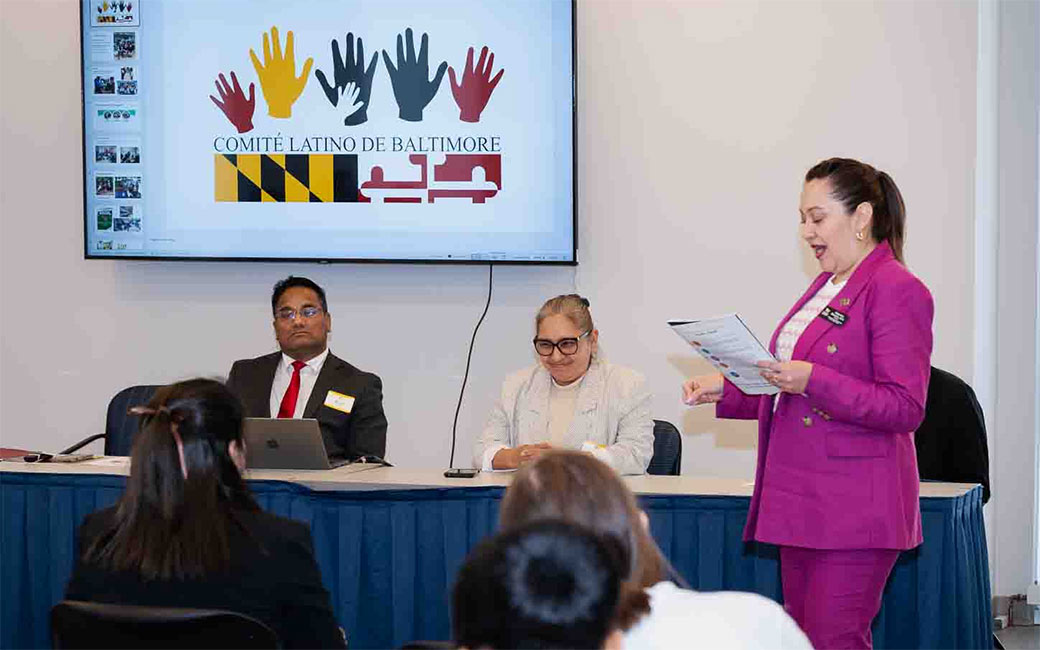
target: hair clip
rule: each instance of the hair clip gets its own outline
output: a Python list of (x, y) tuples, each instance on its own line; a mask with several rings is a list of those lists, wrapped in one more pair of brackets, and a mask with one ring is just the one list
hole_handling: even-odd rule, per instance
[(164, 405), (158, 408), (154, 408), (142, 405), (129, 407), (127, 410), (128, 415), (148, 416), (151, 417), (162, 413), (169, 416), (171, 411)]

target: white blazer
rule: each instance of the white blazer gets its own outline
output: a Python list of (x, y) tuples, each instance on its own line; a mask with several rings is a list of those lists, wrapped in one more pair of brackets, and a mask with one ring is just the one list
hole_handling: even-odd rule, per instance
[[(653, 422), (651, 414), (651, 397), (642, 375), (625, 367), (593, 360), (579, 389), (574, 416), (562, 443), (565, 448), (580, 449), (585, 442), (606, 446), (592, 453), (622, 474), (644, 474), (653, 454)], [(503, 383), (502, 391), (474, 448), (474, 466), (491, 469), (491, 460), (498, 449), (542, 442), (548, 440), (551, 375), (543, 366), (537, 364), (510, 375)]]

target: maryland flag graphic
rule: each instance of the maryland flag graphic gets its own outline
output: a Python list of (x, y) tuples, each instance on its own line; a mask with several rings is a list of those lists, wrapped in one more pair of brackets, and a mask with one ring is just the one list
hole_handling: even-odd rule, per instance
[(215, 173), (214, 180), (216, 202), (358, 202), (358, 156), (353, 154), (214, 154)]

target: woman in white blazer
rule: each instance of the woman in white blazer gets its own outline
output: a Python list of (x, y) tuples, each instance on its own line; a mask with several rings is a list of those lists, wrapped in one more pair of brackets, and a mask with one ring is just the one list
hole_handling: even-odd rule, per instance
[(593, 325), (588, 300), (575, 294), (553, 297), (542, 306), (535, 319), (536, 333), (533, 344), (540, 363), (512, 374), (504, 381), (501, 394), (475, 447), (474, 463), (484, 469), (515, 469), (533, 460), (546, 449), (565, 448), (588, 451), (621, 474), (644, 474), (653, 454), (653, 421), (651, 415), (651, 397), (642, 375), (632, 370), (597, 359), (598, 332)]

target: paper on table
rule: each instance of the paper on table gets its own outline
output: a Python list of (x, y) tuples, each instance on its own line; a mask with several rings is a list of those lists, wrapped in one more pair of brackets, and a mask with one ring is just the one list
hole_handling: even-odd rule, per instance
[(757, 361), (775, 360), (774, 356), (760, 342), (737, 314), (731, 314), (720, 317), (695, 320), (668, 320), (669, 326), (721, 372), (729, 381), (747, 395), (775, 394), (780, 390), (763, 379), (760, 373), (761, 369), (755, 365)]

